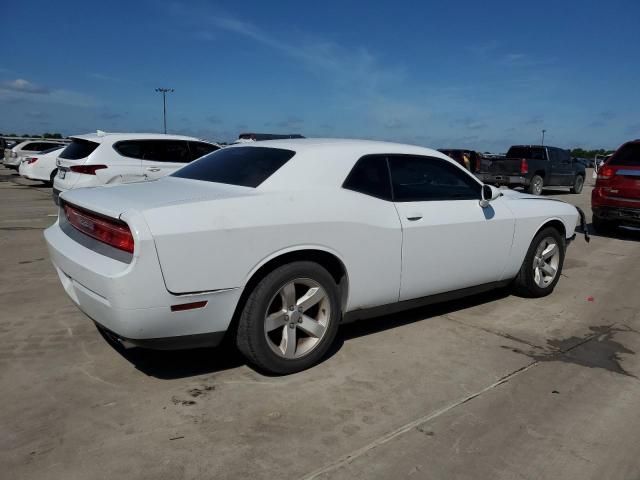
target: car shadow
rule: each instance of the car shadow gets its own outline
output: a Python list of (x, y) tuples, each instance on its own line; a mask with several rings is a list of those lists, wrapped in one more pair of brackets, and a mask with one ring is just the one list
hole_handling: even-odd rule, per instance
[[(608, 238), (626, 241), (640, 241), (640, 228), (622, 226), (613, 229), (609, 232), (600, 232), (595, 230), (592, 223), (587, 223), (587, 229), (590, 235), (590, 236), (597, 237)], [(582, 234), (585, 232), (579, 225), (576, 229), (576, 233)]]
[[(245, 359), (235, 347), (234, 343), (228, 335), (219, 347), (174, 351), (162, 351), (137, 348), (126, 349), (98, 329), (110, 346), (138, 370), (147, 375), (164, 380), (184, 378), (214, 373), (246, 365)], [(341, 326), (331, 347), (321, 362), (328, 360), (341, 350), (345, 343), (352, 339), (374, 334), (420, 321), (426, 321), (439, 316), (502, 299), (510, 295), (509, 289), (504, 288), (489, 292), (475, 295), (456, 300), (400, 312), (395, 314), (377, 317), (346, 324)], [(274, 376), (266, 372), (255, 370), (260, 374), (266, 376)]]

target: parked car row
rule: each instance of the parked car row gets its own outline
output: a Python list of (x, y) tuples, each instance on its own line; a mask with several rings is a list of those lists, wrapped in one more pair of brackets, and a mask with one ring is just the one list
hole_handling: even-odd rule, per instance
[(5, 167), (18, 170), (22, 160), (28, 157), (32, 157), (44, 151), (49, 150), (55, 147), (59, 147), (65, 145), (61, 142), (46, 140), (26, 140), (4, 150), (4, 158), (3, 163)]

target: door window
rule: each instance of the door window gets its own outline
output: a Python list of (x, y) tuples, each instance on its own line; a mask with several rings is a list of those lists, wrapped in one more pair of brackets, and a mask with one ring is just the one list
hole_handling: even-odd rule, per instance
[(393, 197), (396, 202), (481, 199), (481, 184), (476, 180), (456, 166), (445, 160), (432, 157), (409, 156), (388, 156), (393, 188)]
[(369, 155), (359, 159), (349, 174), (343, 185), (343, 188), (351, 190), (385, 200), (391, 200), (391, 184), (386, 156), (382, 155)]

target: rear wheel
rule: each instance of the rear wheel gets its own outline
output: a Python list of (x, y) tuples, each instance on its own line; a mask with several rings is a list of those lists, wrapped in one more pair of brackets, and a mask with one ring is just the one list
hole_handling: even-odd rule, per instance
[(514, 289), (521, 295), (529, 297), (542, 297), (550, 294), (554, 289), (560, 277), (565, 255), (565, 240), (556, 228), (548, 227), (540, 231), (534, 238), (529, 248), (519, 272), (514, 282)]
[(531, 194), (536, 195), (541, 195), (543, 188), (544, 183), (543, 178), (539, 175), (534, 175), (532, 178), (528, 188), (528, 192)]
[(575, 179), (570, 191), (574, 194), (580, 194), (582, 191), (584, 184), (584, 178), (582, 175), (578, 175)]
[(252, 364), (265, 371), (276, 374), (289, 374), (306, 369), (319, 362), (326, 353), (335, 338), (341, 316), (341, 311), (337, 285), (331, 275), (321, 266), (313, 262), (301, 261), (282, 266), (265, 276), (256, 286), (248, 297), (239, 321), (236, 339), (238, 348)]

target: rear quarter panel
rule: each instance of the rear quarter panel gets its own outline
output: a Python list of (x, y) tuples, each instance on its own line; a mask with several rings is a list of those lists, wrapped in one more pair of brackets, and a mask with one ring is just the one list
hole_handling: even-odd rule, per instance
[(293, 250), (316, 249), (330, 252), (340, 259), (347, 269), (349, 288), (348, 310), (395, 302), (399, 295), (401, 240), (400, 220), (392, 203), (346, 190), (332, 189), (324, 191), (281, 193), (268, 193), (217, 200), (165, 206), (145, 211), (144, 215), (154, 237), (167, 289), (174, 293), (196, 292), (244, 286), (259, 267), (276, 256)]

